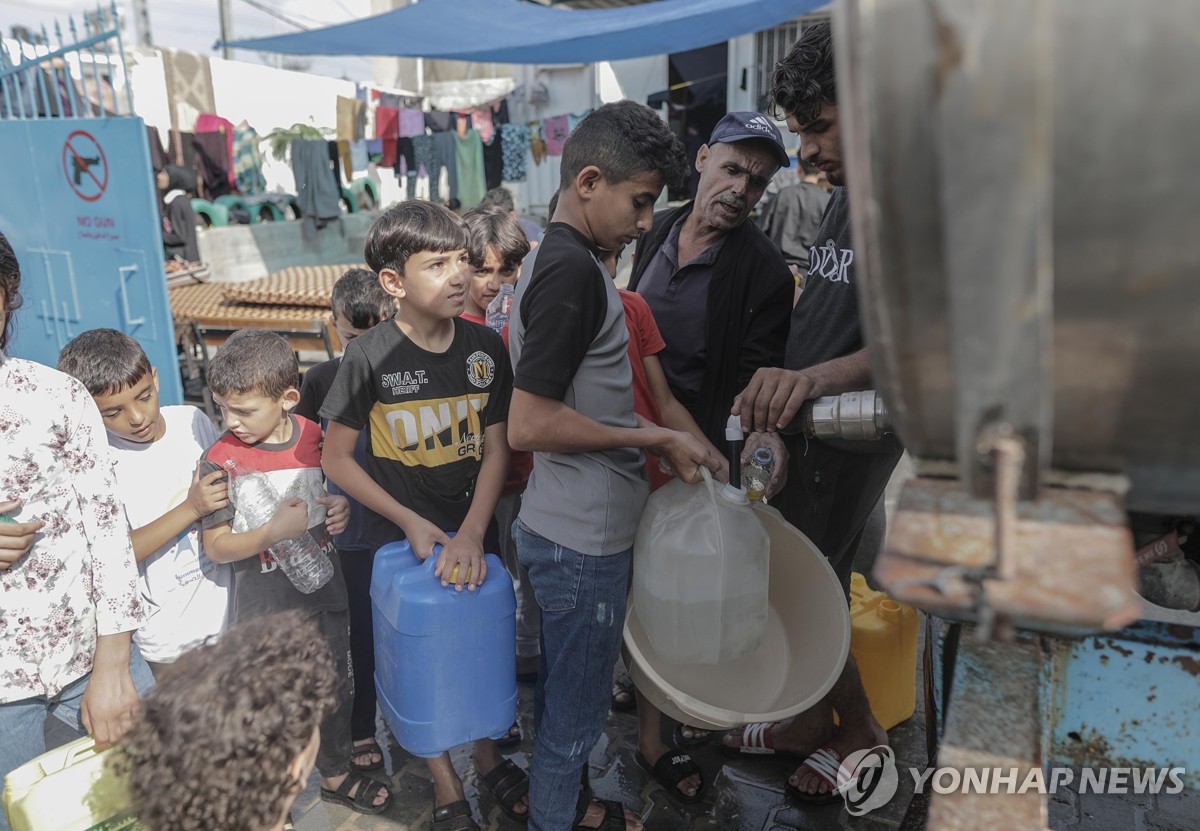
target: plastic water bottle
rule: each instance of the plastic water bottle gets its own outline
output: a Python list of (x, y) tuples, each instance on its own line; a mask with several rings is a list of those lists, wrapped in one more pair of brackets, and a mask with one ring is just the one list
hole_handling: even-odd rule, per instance
[(486, 322), (489, 327), (499, 334), (510, 319), (511, 310), (515, 299), (515, 286), (506, 283), (500, 285), (499, 292), (490, 303), (486, 311)]
[[(334, 572), (333, 564), (307, 530), (297, 537), (281, 541), (269, 548), (271, 556), (296, 589), (305, 594), (313, 593), (329, 582)], [(282, 500), (266, 473), (249, 470), (234, 459), (229, 459), (224, 466), (231, 478), (231, 494), (238, 513), (247, 521), (247, 531), (260, 527), (270, 520)]]
[(762, 501), (772, 474), (774, 463), (773, 451), (767, 447), (759, 447), (752, 455), (750, 459), (743, 469), (741, 479), (742, 486), (746, 491), (747, 499), (752, 502)]

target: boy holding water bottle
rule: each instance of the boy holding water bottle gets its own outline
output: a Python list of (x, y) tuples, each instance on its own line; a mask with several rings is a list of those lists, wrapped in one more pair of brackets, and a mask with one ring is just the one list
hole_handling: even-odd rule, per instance
[[(277, 333), (246, 328), (231, 335), (220, 348), (209, 366), (208, 383), (228, 429), (206, 453), (202, 472), (233, 469), (228, 505), (202, 519), (204, 550), (213, 561), (234, 563), (234, 623), (294, 609), (315, 622), (333, 656), (338, 678), (335, 709), (321, 722), (321, 742), (315, 765), (321, 776), (321, 798), (365, 814), (380, 813), (390, 805), (391, 796), (384, 784), (351, 768), (351, 735), (352, 681), (346, 589), (337, 551), (330, 536), (343, 532), (349, 512), (346, 497), (326, 495), (320, 463), (321, 431), (319, 425), (292, 413), (299, 400), (297, 359), (288, 342)], [(295, 586), (276, 559), (280, 542), (310, 539), (332, 564), (332, 576), (315, 588)], [(250, 499), (249, 483), (262, 484), (257, 475), (265, 475), (281, 502), (263, 523)]]
[[(418, 558), (438, 557), (434, 573), (444, 585), (472, 591), (487, 578), (483, 552), (496, 549), (493, 516), (509, 464), (506, 429), (512, 372), (502, 340), (495, 332), (461, 319), (470, 280), (466, 228), (460, 218), (444, 207), (422, 200), (407, 200), (384, 211), (371, 227), (365, 246), (365, 258), (387, 292), (399, 301), (396, 316), (350, 341), (320, 414), (328, 423), (322, 462), (329, 477), (366, 508), (367, 541), (375, 548), (406, 538)], [(525, 774), (498, 753), (494, 742), (485, 739), (475, 743), (474, 760), (482, 782), (510, 818), (522, 819), (527, 811)], [(433, 829), (477, 829), (448, 752), (427, 760), (434, 782)], [(369, 430), (366, 469), (355, 460), (354, 449), (362, 430)]]

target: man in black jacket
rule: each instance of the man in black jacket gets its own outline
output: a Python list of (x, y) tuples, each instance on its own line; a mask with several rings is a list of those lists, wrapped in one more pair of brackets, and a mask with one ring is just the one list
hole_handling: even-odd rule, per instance
[(754, 223), (746, 221), (777, 169), (790, 163), (780, 133), (769, 118), (754, 112), (733, 112), (723, 117), (695, 159), (700, 176), (695, 200), (680, 208), (656, 214), (652, 229), (639, 241), (629, 288), (646, 298), (667, 346), (659, 356), (674, 395), (687, 408), (709, 439), (719, 447), (725, 446), (725, 429), (733, 401), (760, 367), (782, 366), (795, 283), (782, 254)]

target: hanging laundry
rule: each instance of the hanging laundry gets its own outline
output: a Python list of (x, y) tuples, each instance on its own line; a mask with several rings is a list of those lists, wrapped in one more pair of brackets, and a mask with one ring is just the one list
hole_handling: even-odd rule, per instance
[(491, 108), (493, 112), (493, 121), (495, 125), (508, 124), (510, 120), (507, 98), (502, 98), (492, 103)]
[(350, 141), (342, 139), (336, 140), (338, 156), (343, 177), (347, 186), (352, 180), (352, 176), (354, 168), (352, 162), (350, 145)]
[(395, 138), (399, 136), (399, 110), (397, 109), (381, 106), (376, 109), (376, 138)]
[(453, 113), (435, 110), (424, 113), (424, 118), (426, 127), (435, 133), (444, 132), (451, 130), (454, 124), (454, 117)]
[(369, 162), (382, 166), (383, 160), (383, 138), (367, 139), (367, 150)]
[(327, 141), (321, 140), (296, 139), (291, 143), (291, 161), (297, 185), (297, 202), (302, 215), (302, 233), (306, 239), (311, 239), (319, 228), (340, 217), (340, 190), (333, 175)]
[(530, 149), (530, 133), (527, 125), (506, 123), (501, 125), (499, 132), (503, 159), (502, 176), (503, 180), (513, 182), (522, 182), (526, 180), (526, 157)]
[(398, 150), (397, 146), (398, 142), (397, 138), (390, 137), (382, 139), (382, 167), (392, 168), (396, 165)]
[(412, 108), (404, 108), (399, 111), (399, 136), (403, 138), (416, 136), (425, 134), (425, 123), (424, 114), (420, 109)]
[[(448, 192), (445, 197), (447, 205), (450, 199), (458, 199), (457, 162), (457, 138), (456, 133), (448, 131), (434, 135), (435, 158), (435, 165), (440, 165), (446, 167), (448, 182)], [(431, 191), (432, 189), (432, 180), (435, 173), (431, 170)]]
[(434, 136), (424, 135), (413, 137), (414, 157), (418, 167), (418, 176), (423, 175), (428, 176), (430, 184), (430, 201), (436, 202), (440, 201), (439, 180), (440, 169), (437, 164), (437, 157)]
[(457, 194), (463, 210), (473, 207), (482, 200), (487, 188), (484, 164), (483, 145), (478, 130), (471, 129), (462, 137), (456, 136)]
[(457, 133), (460, 138), (465, 138), (466, 134), (472, 127), (471, 117), (470, 113), (455, 112), (456, 124), (456, 129)]
[(547, 154), (547, 145), (542, 133), (542, 123), (539, 121), (532, 121), (528, 123), (528, 127), (530, 134), (530, 140), (529, 151), (535, 163), (539, 166)]
[(490, 144), (484, 143), (482, 147), (485, 180), (487, 190), (500, 187), (503, 179), (503, 148), (501, 138), (496, 134)]
[(337, 96), (336, 101), (336, 138), (340, 140), (353, 141), (363, 138), (365, 126), (365, 107), (358, 99)]
[(234, 169), (236, 186), (243, 195), (248, 195), (264, 193), (267, 185), (262, 170), (262, 161), (259, 149), (261, 139), (253, 127), (247, 125), (234, 128)]
[(152, 167), (156, 173), (164, 169), (166, 162), (165, 153), (157, 127), (147, 124), (146, 128)]
[(563, 147), (569, 132), (569, 121), (566, 115), (548, 117), (543, 121), (546, 149), (546, 154), (550, 156), (561, 156)]
[(418, 168), (415, 157), (414, 137), (401, 137), (397, 142), (398, 158), (394, 168), (397, 176), (407, 176), (416, 177)]
[(350, 142), (350, 149), (351, 167), (354, 172), (367, 171), (369, 161), (366, 140), (361, 139)]
[[(233, 157), (233, 140), (234, 128), (232, 123), (225, 118), (209, 113), (202, 113), (197, 117), (195, 129), (196, 134), (211, 133), (218, 133), (224, 137), (226, 148), (225, 157), (228, 163)], [(229, 174), (229, 186), (233, 188), (235, 181), (231, 164), (228, 168)]]
[(205, 198), (211, 199), (231, 193), (232, 164), (229, 155), (229, 148), (225, 134), (218, 132), (206, 132), (193, 135), (193, 142), (196, 152), (199, 173), (203, 180), (205, 191)]
[(495, 135), (492, 108), (489, 106), (484, 108), (471, 111), (470, 115), (472, 127), (479, 131), (480, 137), (484, 144), (488, 145), (492, 143)]

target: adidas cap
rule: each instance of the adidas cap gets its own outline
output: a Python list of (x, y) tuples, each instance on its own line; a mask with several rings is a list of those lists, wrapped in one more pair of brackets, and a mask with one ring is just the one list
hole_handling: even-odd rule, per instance
[(789, 167), (790, 161), (780, 133), (773, 122), (764, 115), (754, 112), (731, 112), (724, 116), (716, 125), (709, 140), (710, 145), (718, 142), (731, 143), (753, 139), (761, 139), (769, 143), (781, 167)]

